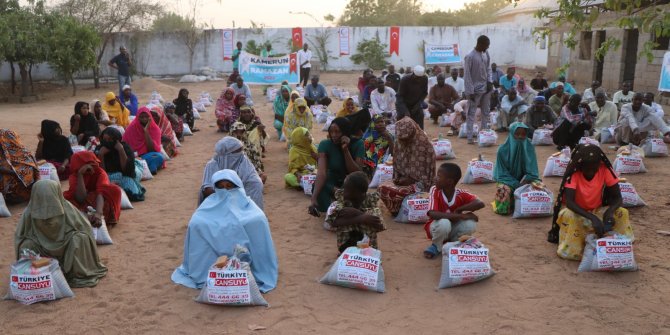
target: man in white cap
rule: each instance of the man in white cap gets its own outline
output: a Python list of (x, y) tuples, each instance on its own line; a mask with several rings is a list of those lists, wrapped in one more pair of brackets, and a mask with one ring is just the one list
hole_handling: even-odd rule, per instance
[(122, 88), (122, 93), (120, 97), (121, 102), (125, 107), (125, 108), (129, 110), (131, 116), (135, 116), (137, 112), (139, 104), (137, 96), (133, 94), (130, 85), (124, 85)]
[(397, 121), (407, 116), (411, 117), (423, 130), (424, 126), (424, 118), (423, 103), (428, 94), (427, 89), (428, 83), (428, 79), (425, 74), (425, 70), (422, 65), (415, 66), (412, 74), (402, 78), (399, 85), (399, 89), (396, 95), (396, 101)]
[(468, 112), (466, 118), (466, 128), (468, 144), (474, 144), (473, 133), (473, 127), (476, 115), (477, 107), (480, 107), (482, 115), (480, 129), (488, 129), (488, 124), (490, 108), (490, 95), (493, 88), (492, 79), (492, 74), (488, 49), (490, 45), (490, 41), (487, 36), (482, 35), (478, 37), (476, 46), (464, 59), (464, 94), (468, 98), (469, 104)]

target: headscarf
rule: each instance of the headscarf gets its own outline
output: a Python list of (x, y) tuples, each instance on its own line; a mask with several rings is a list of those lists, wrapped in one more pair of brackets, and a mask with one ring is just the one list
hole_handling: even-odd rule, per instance
[[(71, 287), (86, 287), (95, 286), (102, 277), (107, 273), (107, 269), (100, 261), (97, 251), (96, 245), (88, 219), (64, 197), (61, 191), (60, 183), (50, 180), (40, 180), (33, 185), (30, 201), (25, 209), (16, 229), (15, 238), (15, 250), (18, 258), (25, 242), (39, 246), (39, 250), (33, 250), (56, 258)], [(57, 222), (52, 220), (47, 224), (41, 220), (57, 218)]]
[[(283, 118), (288, 107), (290, 100), (290, 96), (291, 90), (289, 86), (287, 85), (283, 85), (280, 89), (275, 98), (273, 105), (274, 114), (279, 116)], [(285, 91), (289, 92), (289, 99), (285, 100), (283, 97), (282, 91)]]
[(551, 230), (548, 233), (548, 241), (552, 243), (558, 243), (558, 239), (560, 228), (557, 223), (558, 217), (564, 201), (565, 185), (571, 182), (571, 179), (574, 173), (580, 170), (582, 163), (587, 162), (599, 161), (609, 170), (613, 177), (617, 179), (619, 178), (615, 172), (611, 163), (605, 154), (599, 146), (590, 144), (577, 145), (571, 155), (571, 159), (566, 168), (557, 196), (554, 208), (552, 224)]
[[(84, 105), (88, 105), (88, 103), (80, 101), (75, 104), (74, 109), (74, 115), (80, 115), (79, 127), (78, 132), (76, 135), (83, 134), (87, 135), (82, 140), (80, 144), (84, 144), (88, 141), (88, 137), (93, 136), (97, 137), (100, 132), (98, 120), (94, 114), (93, 108), (89, 104), (89, 113), (85, 116), (81, 114), (81, 110)], [(71, 119), (71, 125), (75, 124), (73, 119)]]
[(364, 133), (369, 127), (372, 119), (369, 111), (366, 107), (354, 113), (349, 115), (346, 117), (351, 123), (351, 133), (354, 134), (360, 131)]
[(186, 96), (189, 92), (185, 87), (179, 90), (177, 99), (172, 100), (175, 105), (175, 114), (179, 116), (192, 115), (192, 101)]
[(161, 149), (161, 128), (155, 123), (148, 107), (144, 106), (139, 109), (136, 117), (126, 130), (123, 136), (123, 141), (127, 143), (131, 148), (141, 156), (149, 152), (145, 141), (144, 128), (140, 121), (141, 114), (147, 114), (149, 117), (148, 129), (150, 137), (153, 142), (154, 150), (159, 153)]
[(176, 154), (178, 150), (177, 148), (176, 137), (175, 133), (169, 120), (160, 106), (156, 105), (151, 108), (151, 112), (156, 112), (159, 117), (159, 121), (158, 125), (161, 131), (161, 136), (169, 139), (173, 145), (174, 149), (174, 153)]
[[(217, 99), (215, 113), (217, 119), (224, 121), (231, 116), (236, 107), (234, 101), (235, 97), (234, 93), (234, 89), (230, 87), (224, 89), (221, 93), (219, 98)], [(227, 92), (233, 93), (233, 98), (227, 100), (225, 96)]]
[(352, 98), (348, 98), (343, 101), (343, 103), (342, 108), (336, 113), (336, 117), (345, 117), (351, 114), (348, 110), (346, 106), (347, 104), (347, 102), (352, 101), (353, 103), (353, 99)]
[[(102, 109), (102, 105), (98, 99), (96, 99), (92, 101), (90, 105), (90, 113), (93, 114), (96, 119), (96, 121), (101, 121), (102, 119), (102, 115), (101, 115), (103, 111)], [(101, 104), (101, 108), (99, 112), (95, 112), (95, 105), (97, 104)], [(76, 111), (76, 106), (75, 109)]]
[[(135, 163), (135, 158), (133, 150), (129, 148), (128, 143), (122, 142), (122, 136), (119, 130), (114, 127), (107, 127), (101, 134), (101, 146), (106, 147), (109, 151), (104, 157), (105, 171), (120, 172), (125, 176), (133, 178), (136, 178)], [(127, 162), (125, 167), (120, 166), (120, 157), (118, 152), (114, 147), (117, 141), (121, 143), (127, 156)], [(111, 137), (113, 141), (107, 142), (102, 139), (104, 135)]]
[[(23, 187), (27, 188), (39, 179), (39, 170), (37, 166), (36, 161), (32, 153), (23, 146), (18, 135), (10, 129), (0, 129), (0, 169), (3, 173), (0, 174), (0, 182), (4, 183), (2, 175), (8, 172), (13, 173), (23, 185)], [(1, 188), (0, 192), (5, 192)], [(1, 186), (7, 187), (6, 184)]]
[[(246, 100), (248, 100), (248, 98), (243, 94), (236, 94), (233, 100), (235, 108), (239, 109), (241, 107), (244, 105), (246, 105)], [(245, 104), (242, 104), (240, 100), (243, 96), (245, 100)]]
[(304, 170), (306, 164), (312, 165), (316, 166), (316, 161), (311, 154), (313, 152), (317, 152), (317, 148), (312, 142), (310, 136), (308, 136), (309, 130), (303, 127), (297, 127), (291, 134), (291, 141), (292, 145), (289, 151), (289, 157), (288, 172), (293, 173)]
[(523, 78), (522, 78), (518, 80), (517, 87), (516, 86), (517, 93), (522, 94), (524, 94), (530, 91), (530, 89)]
[(423, 188), (427, 190), (433, 185), (435, 176), (435, 166), (436, 158), (434, 149), (432, 143), (424, 131), (409, 117), (405, 117), (396, 123), (396, 141), (394, 147), (394, 178), (409, 177), (417, 181), (422, 183)]
[(118, 100), (114, 105), (110, 105), (109, 102), (110, 100), (114, 100), (118, 97), (112, 92), (107, 92), (105, 96), (105, 100), (102, 105), (102, 109), (105, 110), (110, 118), (116, 118), (116, 124), (120, 126), (125, 128), (130, 124), (129, 115), (129, 111)]
[[(286, 136), (288, 137), (292, 134), (293, 130), (299, 127), (304, 127), (308, 129), (308, 130), (312, 128), (313, 123), (313, 115), (304, 98), (297, 98), (293, 103), (294, 107), (292, 111), (289, 106), (289, 113), (285, 117), (284, 128)], [(306, 107), (304, 112), (300, 112), (299, 107), (304, 107), (302, 106)]]
[(384, 115), (376, 114), (372, 119), (367, 130), (363, 136), (365, 153), (365, 159), (364, 163), (374, 169), (379, 164), (386, 154), (389, 147), (389, 144), (386, 138), (380, 133), (375, 130), (375, 123), (379, 120), (384, 120)]
[(284, 114), (284, 115), (288, 115), (289, 114), (296, 109), (296, 107), (294, 101), (293, 102), (292, 98), (294, 95), (298, 98), (300, 98), (300, 92), (296, 90), (292, 90), (289, 97), (288, 105)]
[(58, 122), (50, 120), (43, 120), (41, 124), (41, 134), (43, 138), (42, 149), (42, 157), (47, 160), (52, 160), (63, 163), (65, 159), (69, 159), (73, 152), (66, 136), (55, 134), (56, 130), (61, 128)]
[[(84, 174), (83, 179), (86, 191), (102, 195), (106, 199), (120, 199), (120, 188), (116, 187), (112, 188), (107, 174), (100, 165), (100, 161), (96, 155), (90, 151), (81, 151), (72, 156), (70, 165), (69, 190), (64, 192), (65, 199), (74, 199), (78, 185), (78, 172), (84, 165), (89, 164), (93, 167), (93, 172)], [(114, 217), (118, 218), (120, 213), (120, 201), (106, 201), (114, 213)]]
[(518, 140), (514, 138), (515, 131), (519, 128), (523, 128), (528, 131), (528, 126), (521, 122), (515, 122), (510, 125), (509, 132), (506, 142), (499, 146), (494, 171), (494, 178), (497, 182), (502, 183), (514, 189), (519, 187), (521, 179), (525, 176), (527, 181), (534, 181), (539, 179), (538, 166), (536, 156), (535, 149), (528, 137), (522, 140)]

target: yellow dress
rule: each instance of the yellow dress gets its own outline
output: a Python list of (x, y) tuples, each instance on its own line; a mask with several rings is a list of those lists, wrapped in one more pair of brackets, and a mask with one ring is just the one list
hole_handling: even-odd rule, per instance
[[(559, 243), (557, 253), (559, 257), (570, 260), (581, 260), (585, 244), (586, 235), (594, 233), (591, 221), (579, 215), (567, 208), (563, 208), (560, 212), (556, 223), (560, 226)], [(634, 240), (633, 228), (630, 224), (628, 211), (624, 208), (618, 208), (613, 215), (615, 223), (612, 230)], [(607, 207), (602, 207), (592, 212), (592, 213), (601, 218)]]

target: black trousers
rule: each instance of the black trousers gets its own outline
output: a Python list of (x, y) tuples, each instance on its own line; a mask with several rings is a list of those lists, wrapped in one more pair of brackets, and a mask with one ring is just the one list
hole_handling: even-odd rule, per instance
[(299, 84), (301, 83), (303, 87), (307, 86), (308, 81), (311, 68), (312, 67), (306, 67), (308, 68), (303, 67), (301, 68), (300, 69), (300, 79)]
[(591, 125), (586, 123), (580, 123), (573, 128), (571, 123), (565, 119), (554, 131), (552, 134), (553, 142), (558, 146), (563, 147), (567, 146), (574, 150), (579, 141), (584, 135), (584, 132), (591, 129)]

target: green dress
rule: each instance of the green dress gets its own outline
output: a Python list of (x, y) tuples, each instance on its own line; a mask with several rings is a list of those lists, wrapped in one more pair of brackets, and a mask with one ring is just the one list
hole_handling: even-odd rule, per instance
[[(341, 148), (329, 139), (322, 140), (318, 147), (318, 153), (325, 153), (327, 158), (326, 182), (320, 194), (317, 195), (318, 208), (320, 212), (326, 212), (332, 202), (335, 188), (342, 187), (344, 180), (348, 174), (343, 154)], [(349, 150), (354, 160), (365, 157), (364, 145), (362, 140), (357, 140), (350, 144)]]

